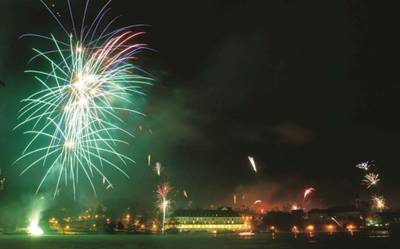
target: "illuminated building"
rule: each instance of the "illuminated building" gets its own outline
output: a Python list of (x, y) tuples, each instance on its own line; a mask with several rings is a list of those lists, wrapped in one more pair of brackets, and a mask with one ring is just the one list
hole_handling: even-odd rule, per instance
[(166, 228), (170, 230), (177, 230), (181, 232), (201, 231), (216, 232), (220, 231), (224, 232), (246, 231), (251, 229), (251, 226), (247, 223), (245, 218), (240, 216), (238, 213), (230, 209), (208, 210), (185, 210), (181, 209), (176, 211), (172, 216), (167, 225)]

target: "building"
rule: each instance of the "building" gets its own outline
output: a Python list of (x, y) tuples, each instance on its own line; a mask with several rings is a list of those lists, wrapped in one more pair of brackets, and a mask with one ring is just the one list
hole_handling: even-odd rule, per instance
[(208, 232), (232, 232), (247, 231), (251, 229), (251, 227), (240, 214), (236, 212), (231, 209), (223, 208), (225, 209), (211, 210), (201, 210), (203, 209), (192, 210), (184, 209), (176, 210), (170, 218), (166, 227), (167, 230), (177, 230), (181, 232), (203, 231)]
[(333, 207), (326, 209), (313, 209), (308, 212), (308, 221), (314, 224), (322, 224), (335, 223), (341, 227), (345, 227), (349, 224), (358, 225), (363, 225), (364, 221), (364, 217), (366, 214), (358, 209), (354, 206), (339, 206), (337, 207)]
[(275, 232), (278, 231), (291, 231), (294, 226), (298, 228), (299, 228), (303, 226), (303, 222), (304, 212), (293, 212), (271, 211), (266, 214), (263, 218), (262, 225), (263, 230), (267, 229), (267, 231)]
[(399, 226), (400, 224), (400, 213), (398, 212), (379, 212), (375, 213), (370, 213), (366, 219), (366, 225), (369, 227), (377, 227), (393, 225)]

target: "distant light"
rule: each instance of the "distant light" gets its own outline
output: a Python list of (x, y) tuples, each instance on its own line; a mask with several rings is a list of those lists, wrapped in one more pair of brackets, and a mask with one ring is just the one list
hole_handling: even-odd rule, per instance
[(256, 233), (254, 233), (250, 231), (246, 232), (240, 232), (239, 235), (242, 236), (252, 236)]
[(294, 210), (299, 210), (300, 209), (298, 205), (297, 204), (293, 204), (291, 207), (292, 212)]
[(336, 227), (334, 225), (330, 224), (328, 224), (327, 226), (326, 224), (326, 229), (332, 236), (333, 232), (337, 231), (336, 230)]
[(307, 230), (311, 232), (312, 231), (314, 231), (314, 226), (312, 225), (308, 225), (306, 228)]

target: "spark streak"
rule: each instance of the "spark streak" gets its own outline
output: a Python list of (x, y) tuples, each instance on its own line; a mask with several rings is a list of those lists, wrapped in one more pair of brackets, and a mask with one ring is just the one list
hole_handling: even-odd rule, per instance
[(251, 165), (254, 172), (257, 173), (257, 168), (253, 157), (249, 156), (248, 155), (248, 159)]
[(155, 169), (154, 169), (159, 177), (161, 174), (161, 163), (157, 162), (156, 161)]
[(312, 187), (308, 188), (304, 191), (303, 199), (305, 200), (312, 192), (317, 191)]
[(148, 154), (147, 159), (148, 165), (150, 168), (151, 164), (151, 154)]

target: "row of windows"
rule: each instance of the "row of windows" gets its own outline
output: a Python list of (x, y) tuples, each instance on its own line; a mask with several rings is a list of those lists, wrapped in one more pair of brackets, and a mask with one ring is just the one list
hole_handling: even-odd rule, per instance
[(192, 225), (188, 224), (181, 224), (176, 227), (181, 230), (192, 229), (199, 229), (203, 230), (212, 229), (217, 229), (236, 230), (244, 230), (248, 228), (247, 225), (243, 224), (224, 225), (217, 224), (217, 225), (208, 224), (206, 225), (196, 224)]
[(186, 224), (236, 224), (234, 223), (238, 224), (242, 224), (242, 222), (226, 221), (219, 222), (213, 221), (198, 221), (192, 220), (194, 221), (180, 221), (177, 223)]
[(181, 224), (243, 224), (243, 222), (242, 218), (238, 217), (229, 217), (231, 218), (225, 217), (221, 217), (217, 218), (213, 217), (176, 217), (175, 219), (176, 223)]
[(178, 220), (195, 221), (204, 221), (202, 220), (209, 221), (220, 221), (218, 222), (227, 221), (234, 221), (239, 222), (243, 220), (240, 218), (212, 218), (204, 217), (206, 218), (200, 217), (202, 218), (186, 217), (177, 217), (174, 219)]

